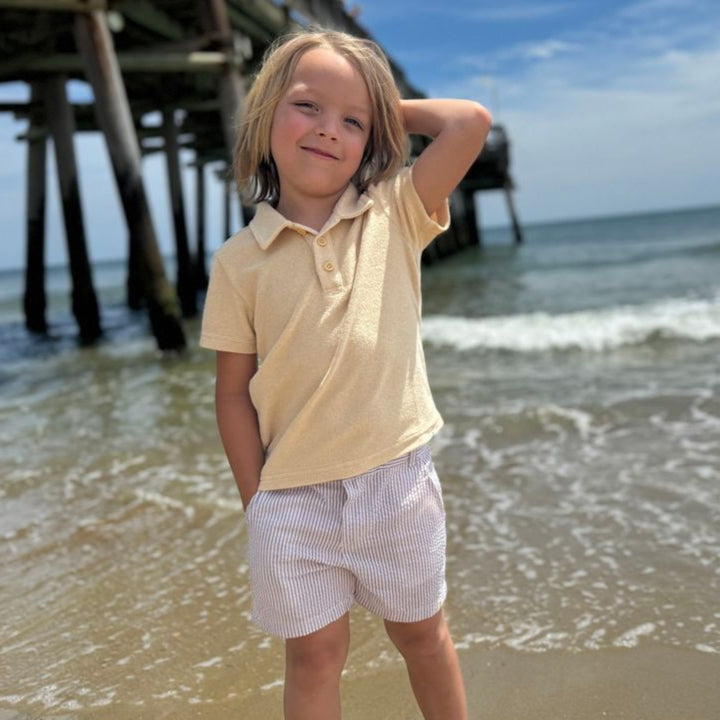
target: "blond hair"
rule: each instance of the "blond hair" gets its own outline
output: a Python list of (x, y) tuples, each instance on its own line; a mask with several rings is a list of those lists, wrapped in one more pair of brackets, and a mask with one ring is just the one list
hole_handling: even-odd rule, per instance
[(300, 57), (311, 48), (326, 48), (335, 51), (353, 64), (366, 84), (371, 102), (372, 116), (370, 135), (359, 168), (351, 180), (361, 193), (371, 184), (391, 176), (408, 162), (409, 144), (400, 107), (400, 98), (387, 58), (376, 43), (341, 32), (322, 29), (309, 29), (278, 38), (268, 49), (261, 67), (247, 96), (244, 113), (238, 123), (236, 144), (234, 152), (234, 173), (238, 187), (251, 202), (276, 201), (280, 193), (279, 177), (271, 155), (270, 140), (273, 117), (278, 103), (289, 84)]

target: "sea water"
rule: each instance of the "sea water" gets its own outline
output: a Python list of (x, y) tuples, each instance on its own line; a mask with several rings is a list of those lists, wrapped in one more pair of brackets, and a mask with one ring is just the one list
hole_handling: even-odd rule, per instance
[[(485, 231), (485, 245), (423, 269), (424, 337), (431, 387), (446, 425), (432, 443), (448, 514), (448, 616), (460, 652), (503, 647), (519, 652), (588, 651), (658, 643), (720, 654), (720, 256), (720, 207), (702, 210), (530, 226), (523, 245), (515, 246), (507, 230)], [(117, 263), (95, 267), (107, 338), (94, 348), (78, 348), (69, 312), (67, 271), (61, 268), (48, 272), (50, 338), (28, 337), (18, 308), (23, 279), (17, 271), (0, 275), (0, 706), (30, 714), (51, 711), (73, 717), (179, 717), (179, 709), (197, 707), (198, 717), (237, 712), (259, 694), (278, 692), (282, 677), (282, 646), (252, 626), (241, 506), (217, 436), (213, 411), (213, 354), (196, 349), (199, 323), (187, 322), (190, 350), (167, 358), (156, 352), (143, 315), (123, 309), (124, 267)], [(376, 618), (355, 610), (348, 675), (371, 675), (400, 662)]]

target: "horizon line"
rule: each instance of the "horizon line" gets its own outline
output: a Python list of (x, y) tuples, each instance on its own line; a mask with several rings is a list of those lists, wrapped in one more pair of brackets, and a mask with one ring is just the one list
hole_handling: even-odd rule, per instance
[[(522, 228), (589, 222), (667, 214), (684, 213), (720, 209), (720, 203), (713, 204), (691, 205), (670, 208), (637, 210), (601, 215), (585, 215), (570, 217), (536, 220), (520, 222)], [(127, 255), (110, 258), (103, 258), (90, 261), (92, 266), (103, 264), (112, 264), (127, 261)], [(508, 223), (483, 226), (481, 221), (480, 231), (512, 230), (512, 225)], [(25, 264), (18, 266), (0, 266), (0, 274), (8, 274), (25, 271)], [(67, 268), (70, 263), (65, 262), (46, 264), (45, 270), (54, 270)], [(163, 260), (175, 261), (175, 254), (162, 254)], [(207, 252), (207, 257), (211, 257), (214, 251)]]

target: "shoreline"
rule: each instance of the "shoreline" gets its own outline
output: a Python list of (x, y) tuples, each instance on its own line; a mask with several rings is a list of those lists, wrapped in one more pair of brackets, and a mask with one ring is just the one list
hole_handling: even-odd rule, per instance
[[(720, 716), (720, 655), (672, 646), (648, 644), (640, 647), (581, 651), (577, 652), (555, 651), (532, 653), (504, 649), (459, 651), (468, 697), (469, 720), (518, 720), (525, 717), (535, 720), (712, 720)], [(388, 672), (348, 681), (343, 692), (345, 720), (420, 720), (420, 714), (415, 708), (404, 669), (394, 668)]]
[[(530, 717), (534, 720), (714, 720), (720, 710), (720, 655), (672, 646), (647, 644), (639, 647), (581, 651), (577, 652), (557, 651), (530, 653), (501, 648), (489, 650), (473, 649), (459, 651), (466, 682), (470, 720), (514, 720)], [(177, 700), (152, 700), (145, 705), (119, 703), (102, 707), (79, 708), (68, 715), (67, 709), (0, 707), (0, 720), (158, 720), (162, 718), (220, 720), (236, 717), (245, 720), (274, 720), (282, 715), (282, 687), (278, 685), (269, 690), (257, 690), (241, 699), (214, 701), (210, 703), (179, 704)], [(371, 674), (349, 672), (342, 683), (343, 715), (344, 720), (420, 720), (403, 665), (398, 661)]]

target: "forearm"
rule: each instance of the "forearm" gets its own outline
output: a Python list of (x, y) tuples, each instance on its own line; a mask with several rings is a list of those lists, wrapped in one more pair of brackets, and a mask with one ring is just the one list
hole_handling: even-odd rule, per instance
[(246, 507), (259, 485), (261, 471), (265, 458), (256, 411), (248, 395), (243, 393), (216, 393), (216, 411), (218, 427), (227, 458), (231, 467), (244, 507)]
[(478, 103), (472, 101), (459, 99), (413, 99), (400, 101), (407, 133), (426, 135), (435, 138), (445, 131), (450, 129), (454, 132), (465, 132), (468, 137), (481, 145), (484, 140), (491, 123), (491, 117), (487, 109)]
[(407, 132), (430, 136), (434, 139), (423, 151), (413, 166), (413, 180), (417, 193), (429, 215), (433, 215), (442, 205), (464, 176), (480, 153), (491, 126), (491, 116), (483, 106), (473, 101), (450, 99), (401, 100), (401, 106)]

